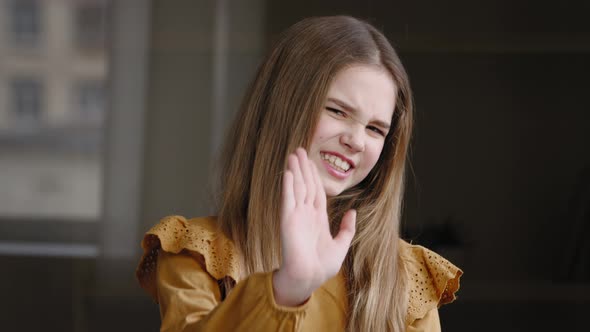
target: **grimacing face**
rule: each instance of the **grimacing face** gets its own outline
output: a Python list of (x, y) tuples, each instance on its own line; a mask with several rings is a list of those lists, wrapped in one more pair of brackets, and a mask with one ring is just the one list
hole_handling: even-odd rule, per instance
[(344, 69), (337, 73), (329, 88), (326, 100), (317, 124), (308, 149), (308, 157), (314, 163), (318, 170), (328, 197), (336, 196), (359, 183), (366, 177), (376, 164), (383, 149), (385, 138), (389, 131), (395, 107), (397, 88), (389, 72), (377, 66), (359, 64)]

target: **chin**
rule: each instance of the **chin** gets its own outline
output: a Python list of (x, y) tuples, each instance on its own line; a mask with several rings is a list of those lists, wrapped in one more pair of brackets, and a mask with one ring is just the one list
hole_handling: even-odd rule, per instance
[(330, 191), (326, 191), (326, 197), (329, 198), (337, 196), (340, 193), (334, 193)]
[(348, 188), (348, 182), (344, 181), (338, 181), (330, 178), (322, 177), (322, 183), (327, 197), (334, 197), (339, 195), (343, 192)]
[(343, 192), (343, 189), (327, 187), (325, 187), (325, 192), (327, 197), (333, 197), (337, 196)]

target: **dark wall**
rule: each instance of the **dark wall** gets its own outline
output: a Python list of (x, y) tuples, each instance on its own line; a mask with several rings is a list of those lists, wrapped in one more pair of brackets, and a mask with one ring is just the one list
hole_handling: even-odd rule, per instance
[(413, 80), (418, 114), (413, 159), (415, 179), (408, 196), (408, 226), (415, 222), (426, 226), (451, 216), (468, 244), (470, 261), (466, 262), (470, 278), (481, 280), (514, 279), (552, 280), (560, 268), (574, 222), (568, 214), (568, 205), (582, 169), (590, 164), (590, 155), (587, 151), (590, 140), (590, 104), (584, 93), (590, 88), (585, 76), (590, 72), (587, 55), (576, 53), (532, 53), (500, 54), (478, 53), (474, 54), (408, 54), (406, 64)]

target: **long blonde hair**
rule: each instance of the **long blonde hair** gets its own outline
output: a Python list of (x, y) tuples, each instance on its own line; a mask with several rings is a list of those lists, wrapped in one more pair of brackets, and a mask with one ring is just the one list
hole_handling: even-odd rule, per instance
[(397, 87), (396, 107), (391, 129), (377, 164), (362, 182), (329, 200), (329, 213), (332, 229), (336, 230), (344, 212), (351, 208), (357, 209), (356, 234), (343, 266), (348, 288), (349, 311), (347, 329), (357, 331), (404, 331), (408, 298), (406, 272), (398, 251), (400, 218), (402, 202), (406, 158), (412, 127), (413, 102), (407, 75), (395, 51), (382, 33), (366, 22), (347, 16), (306, 18), (284, 32), (263, 62), (247, 92), (224, 147), (220, 181), (218, 223), (223, 232), (233, 240), (241, 260), (244, 276), (257, 272), (272, 271), (280, 266), (280, 248), (279, 221), (282, 174), (285, 168), (288, 154), (299, 146), (307, 147), (324, 104), (328, 89), (336, 73), (348, 66), (359, 64), (377, 65), (389, 72)]

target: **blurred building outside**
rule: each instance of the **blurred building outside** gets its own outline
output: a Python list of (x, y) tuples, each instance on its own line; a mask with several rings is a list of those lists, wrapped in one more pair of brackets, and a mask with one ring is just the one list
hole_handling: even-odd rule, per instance
[(29, 0), (0, 0), (0, 218), (66, 219), (80, 221), (97, 221), (101, 211), (101, 150), (107, 101), (105, 85), (108, 73), (108, 54), (106, 48), (107, 0), (77, 0), (51, 1)]

